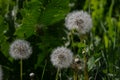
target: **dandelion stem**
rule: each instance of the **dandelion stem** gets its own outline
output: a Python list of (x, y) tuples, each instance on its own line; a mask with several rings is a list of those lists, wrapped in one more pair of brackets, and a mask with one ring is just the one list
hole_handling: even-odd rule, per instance
[(74, 71), (74, 80), (78, 80), (78, 76), (76, 71)]
[(88, 72), (87, 63), (87, 58), (85, 53), (84, 56), (84, 62), (85, 66), (84, 71), (85, 80), (89, 80), (88, 76)]
[(60, 80), (62, 80), (61, 75), (61, 70), (59, 71), (60, 73)]
[(45, 70), (47, 63), (47, 62), (46, 60), (44, 67), (42, 74), (41, 80), (43, 80), (43, 75), (44, 77)]
[(71, 41), (71, 46), (74, 51), (74, 39), (73, 34), (74, 36), (74, 30), (72, 30), (71, 33), (70, 37)]
[(60, 69), (58, 67), (56, 75), (56, 79), (54, 80), (58, 80), (58, 77)]
[(22, 59), (20, 59), (20, 80), (22, 80)]

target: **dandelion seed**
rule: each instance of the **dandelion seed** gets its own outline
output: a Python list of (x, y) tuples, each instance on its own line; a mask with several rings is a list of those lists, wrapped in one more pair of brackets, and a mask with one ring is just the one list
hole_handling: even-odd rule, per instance
[(58, 48), (54, 49), (50, 57), (51, 57), (51, 61), (54, 66), (58, 68), (68, 68), (72, 62), (73, 58), (73, 54), (70, 49), (68, 49), (65, 47), (56, 47)]
[(3, 78), (2, 79), (3, 73), (1, 66), (0, 67), (0, 80), (4, 79)]
[(74, 30), (74, 29), (80, 33), (80, 34), (84, 34), (88, 32), (89, 32), (92, 27), (92, 21), (91, 17), (87, 12), (81, 11), (74, 11), (70, 13), (66, 16), (65, 21), (65, 25), (67, 29), (68, 27), (68, 30)]
[(10, 51), (9, 52), (12, 58), (13, 57), (15, 59), (27, 59), (32, 53), (32, 48), (30, 47), (30, 43), (24, 40), (15, 40), (10, 46)]

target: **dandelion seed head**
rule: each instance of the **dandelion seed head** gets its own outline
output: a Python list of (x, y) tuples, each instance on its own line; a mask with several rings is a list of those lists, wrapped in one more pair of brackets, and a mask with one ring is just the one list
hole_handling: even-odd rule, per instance
[(1, 66), (0, 64), (0, 80), (4, 79), (2, 78), (3, 76), (3, 72)]
[(65, 25), (67, 29), (68, 27), (68, 30), (73, 30), (74, 29), (80, 33), (80, 34), (84, 34), (88, 32), (89, 32), (92, 27), (92, 21), (91, 17), (87, 12), (81, 11), (74, 11), (70, 13), (66, 16), (65, 21)]
[(50, 57), (51, 57), (51, 61), (54, 66), (58, 68), (68, 68), (72, 62), (73, 58), (73, 54), (70, 49), (68, 49), (65, 47), (56, 47), (58, 48), (54, 49)]
[(24, 40), (15, 40), (10, 46), (10, 51), (9, 52), (12, 58), (13, 57), (15, 59), (25, 59), (29, 58), (29, 57), (32, 53), (32, 49), (29, 42), (28, 42)]

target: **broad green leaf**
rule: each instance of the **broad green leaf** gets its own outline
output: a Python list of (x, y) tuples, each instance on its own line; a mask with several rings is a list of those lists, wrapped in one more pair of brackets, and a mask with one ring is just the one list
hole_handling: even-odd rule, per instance
[(65, 18), (65, 16), (69, 11), (70, 10), (68, 6), (69, 0), (51, 0), (46, 6), (41, 15), (40, 16), (40, 23), (46, 25), (50, 25), (55, 23), (56, 22), (60, 21), (60, 20)]
[(38, 18), (40, 14), (40, 9), (39, 11), (40, 5), (41, 4), (37, 1), (35, 2), (29, 2), (26, 7), (26, 8), (23, 9), (21, 13), (22, 13), (23, 17), (22, 24), (20, 27), (18, 27), (15, 33), (15, 35), (19, 36), (17, 37), (23, 37), (21, 38), (25, 37), (28, 37), (32, 35), (33, 33), (34, 35), (35, 27), (37, 24)]
[(5, 15), (8, 10), (8, 8), (10, 0), (0, 0), (0, 14), (4, 15), (4, 13)]
[(3, 36), (0, 36), (1, 42), (0, 40), (0, 44), (1, 48), (0, 49), (3, 54), (6, 58), (9, 58), (7, 59), (11, 62), (14, 60), (10, 57), (9, 50), (9, 43), (7, 41), (7, 37)]

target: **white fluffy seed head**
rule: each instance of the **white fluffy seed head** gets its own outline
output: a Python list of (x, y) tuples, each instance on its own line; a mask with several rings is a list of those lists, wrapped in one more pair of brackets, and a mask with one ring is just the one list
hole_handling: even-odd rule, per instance
[(0, 80), (4, 79), (2, 78), (3, 76), (3, 72), (1, 66), (0, 64)]
[(91, 17), (87, 12), (81, 11), (74, 11), (70, 13), (66, 16), (65, 21), (65, 25), (67, 29), (68, 27), (68, 30), (73, 30), (74, 29), (80, 33), (81, 34), (85, 34), (90, 31), (90, 30), (92, 27), (92, 21)]
[(73, 58), (73, 54), (71, 50), (66, 48), (67, 47), (56, 47), (58, 48), (54, 49), (50, 57), (51, 57), (51, 61), (54, 66), (61, 69), (62, 68), (67, 68), (71, 65)]
[(9, 52), (12, 58), (13, 57), (15, 59), (25, 59), (29, 58), (29, 57), (32, 53), (32, 49), (29, 42), (28, 42), (24, 40), (18, 40), (20, 39), (16, 40), (10, 45), (10, 51)]

